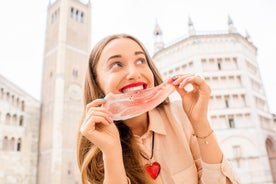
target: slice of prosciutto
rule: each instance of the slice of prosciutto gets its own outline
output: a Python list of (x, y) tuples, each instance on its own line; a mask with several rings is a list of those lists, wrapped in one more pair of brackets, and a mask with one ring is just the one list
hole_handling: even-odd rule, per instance
[(110, 93), (105, 96), (106, 103), (103, 106), (107, 108), (112, 114), (112, 119), (115, 120), (123, 120), (131, 118), (137, 116), (150, 110), (154, 108), (164, 101), (173, 91), (174, 93), (175, 87), (171, 84), (171, 80), (168, 80), (155, 87), (137, 91), (132, 91), (125, 93), (120, 94), (116, 94)]

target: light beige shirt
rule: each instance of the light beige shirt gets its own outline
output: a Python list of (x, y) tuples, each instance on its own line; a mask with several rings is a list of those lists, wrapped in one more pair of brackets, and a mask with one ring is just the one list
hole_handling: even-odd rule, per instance
[[(190, 146), (194, 145), (190, 143), (195, 143), (196, 139), (193, 135), (193, 130), (189, 121), (180, 104), (174, 102), (169, 105), (167, 105), (163, 108), (155, 108), (149, 112), (149, 127), (147, 132), (142, 136), (135, 136), (141, 149), (143, 154), (150, 158), (152, 143), (152, 131), (156, 132), (155, 133), (153, 161), (159, 162), (161, 166), (161, 171), (154, 183), (159, 184), (222, 184), (226, 183), (226, 177), (228, 177), (232, 182), (234, 184), (238, 183), (233, 172), (226, 159), (223, 159), (222, 163), (218, 164), (208, 164), (203, 162), (199, 159), (194, 160), (193, 155), (198, 155), (198, 153), (191, 152)], [(148, 161), (144, 158), (145, 165)]]

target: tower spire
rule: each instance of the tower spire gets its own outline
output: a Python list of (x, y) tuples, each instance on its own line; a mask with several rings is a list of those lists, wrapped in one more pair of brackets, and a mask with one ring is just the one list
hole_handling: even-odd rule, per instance
[(163, 48), (164, 48), (164, 44), (162, 36), (163, 34), (161, 29), (159, 25), (157, 19), (156, 22), (153, 34), (154, 36), (154, 52), (156, 52)]
[(233, 22), (229, 14), (228, 17), (228, 26), (234, 25), (233, 24)]
[(228, 17), (228, 32), (231, 33), (237, 33), (236, 27), (235, 27), (233, 22), (229, 14)]
[(196, 34), (196, 33), (193, 22), (190, 16), (188, 16), (188, 32), (189, 36), (192, 36)]

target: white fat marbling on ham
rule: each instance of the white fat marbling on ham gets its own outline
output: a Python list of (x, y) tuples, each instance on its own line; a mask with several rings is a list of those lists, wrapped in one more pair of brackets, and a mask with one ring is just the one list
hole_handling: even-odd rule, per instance
[(107, 102), (103, 105), (112, 113), (112, 115), (113, 120), (123, 120), (131, 118), (137, 116), (154, 108), (164, 101), (175, 89), (175, 87), (168, 81), (167, 81), (155, 87), (146, 89), (144, 90), (130, 90), (125, 93), (119, 94), (115, 94), (109, 93), (105, 98)]

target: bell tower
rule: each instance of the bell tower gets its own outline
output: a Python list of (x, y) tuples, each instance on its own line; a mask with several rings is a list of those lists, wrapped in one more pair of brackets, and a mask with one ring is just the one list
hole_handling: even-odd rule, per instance
[(76, 156), (76, 144), (77, 140), (76, 136), (83, 107), (82, 102), (82, 89), (88, 61), (91, 41), (91, 23), (90, 12), (91, 6), (90, 1), (85, 2), (77, 0), (57, 0), (48, 4), (47, 17), (47, 21), (43, 62), (43, 68), (41, 100), (42, 105), (41, 114), (41, 121), (39, 147), (38, 184), (80, 184)]

